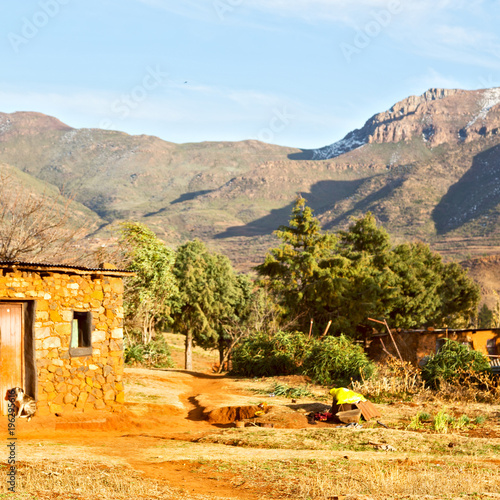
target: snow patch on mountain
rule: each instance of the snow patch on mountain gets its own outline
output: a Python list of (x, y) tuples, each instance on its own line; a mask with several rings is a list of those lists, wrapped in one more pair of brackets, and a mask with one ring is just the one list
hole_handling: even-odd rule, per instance
[(363, 146), (368, 142), (368, 138), (358, 130), (356, 130), (346, 135), (343, 139), (332, 144), (312, 151), (312, 160), (324, 160), (334, 158), (348, 152)]
[(7, 132), (12, 128), (12, 124), (10, 119), (9, 118), (5, 116), (0, 118), (0, 135), (1, 135)]
[(491, 109), (496, 105), (500, 103), (500, 88), (494, 88), (490, 89), (487, 89), (483, 94), (482, 98), (480, 102), (481, 108), (480, 112), (466, 125), (466, 129), (473, 125), (479, 119), (483, 120)]

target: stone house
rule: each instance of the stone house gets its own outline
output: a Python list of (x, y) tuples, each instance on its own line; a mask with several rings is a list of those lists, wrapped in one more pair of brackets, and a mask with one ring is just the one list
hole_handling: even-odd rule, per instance
[(102, 410), (114, 411), (120, 408), (124, 401), (123, 374), (123, 277), (130, 276), (131, 272), (110, 268), (109, 264), (95, 269), (75, 266), (17, 262), (0, 262), (0, 374), (1, 414), (6, 414), (8, 409), (5, 397), (8, 390), (14, 387), (24, 387), (25, 393), (37, 399), (37, 415), (45, 415), (75, 411)]
[[(423, 358), (431, 354), (435, 354), (448, 338), (468, 345), (473, 349), (481, 352), (490, 358), (492, 366), (496, 365), (500, 354), (500, 329), (430, 329), (424, 330), (403, 330), (391, 331), (403, 359), (416, 365), (422, 362)], [(373, 360), (382, 360), (388, 356), (387, 352), (397, 357), (396, 349), (388, 332), (373, 335), (370, 341), (368, 353)]]

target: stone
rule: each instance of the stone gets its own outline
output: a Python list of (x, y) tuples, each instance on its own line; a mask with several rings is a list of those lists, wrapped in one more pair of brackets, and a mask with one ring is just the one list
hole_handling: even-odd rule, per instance
[(103, 396), (103, 392), (100, 390), (95, 388), (93, 389), (92, 390), (92, 395), (94, 395), (97, 399), (101, 399)]
[(51, 336), (42, 341), (42, 345), (43, 349), (56, 348), (61, 346), (61, 340), (59, 337)]
[(81, 392), (78, 397), (78, 403), (81, 403), (83, 405), (87, 400), (89, 396), (89, 394), (85, 392)]
[(66, 393), (68, 389), (66, 384), (63, 381), (56, 386), (56, 391), (60, 393)]
[(115, 391), (112, 389), (108, 389), (104, 394), (104, 400), (114, 400), (115, 398)]
[(65, 395), (63, 393), (59, 393), (53, 400), (53, 403), (58, 404), (62, 404), (64, 400)]
[(72, 404), (66, 404), (63, 408), (62, 412), (64, 413), (62, 414), (71, 413), (75, 411), (75, 406)]
[(106, 341), (106, 333), (105, 331), (95, 330), (92, 334), (92, 344), (100, 342), (103, 342), (105, 339)]
[(123, 328), (116, 328), (111, 331), (111, 338), (114, 339), (122, 339), (123, 337)]
[(69, 310), (65, 310), (61, 312), (62, 321), (69, 323), (73, 320), (73, 311)]
[(42, 328), (37, 328), (36, 331), (36, 338), (40, 340), (43, 340), (51, 336), (51, 328), (49, 327), (44, 327)]
[(66, 393), (68, 394), (65, 394), (63, 400), (65, 404), (68, 404), (73, 403), (76, 399), (74, 395), (70, 393)]
[(49, 319), (49, 315), (48, 311), (43, 311), (37, 310), (36, 315), (37, 320), (40, 321), (45, 321)]
[(60, 315), (59, 311), (55, 310), (51, 310), (49, 313), (49, 319), (55, 323), (58, 323), (62, 321), (61, 315)]
[(59, 335), (64, 336), (68, 336), (68, 338), (71, 334), (71, 323), (62, 322), (55, 325), (55, 332)]
[(51, 403), (50, 405), (49, 403), (50, 413), (62, 413), (62, 405), (58, 404)]
[(44, 391), (48, 393), (51, 393), (55, 391), (55, 388), (52, 382), (48, 381), (44, 383)]
[(51, 411), (49, 407), (38, 407), (37, 405), (37, 416), (47, 416), (51, 414)]
[(104, 402), (100, 399), (98, 399), (94, 404), (94, 408), (97, 410), (102, 410), (106, 408), (106, 406)]

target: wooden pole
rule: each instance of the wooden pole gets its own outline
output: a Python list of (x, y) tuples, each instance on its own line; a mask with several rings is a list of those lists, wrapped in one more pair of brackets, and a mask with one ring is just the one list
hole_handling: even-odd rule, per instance
[(313, 318), (311, 318), (310, 323), (310, 327), (308, 339), (312, 338), (311, 337), (313, 324), (314, 321)]
[(333, 320), (330, 320), (327, 325), (325, 330), (323, 334), (321, 335), (320, 340), (326, 335), (331, 325), (332, 321)]
[(397, 345), (390, 329), (388, 325), (386, 320), (382, 321), (376, 320), (371, 318), (367, 318), (368, 320), (382, 324), (384, 324), (385, 325), (387, 329), (393, 344), (398, 355), (401, 361), (403, 362), (403, 359)]

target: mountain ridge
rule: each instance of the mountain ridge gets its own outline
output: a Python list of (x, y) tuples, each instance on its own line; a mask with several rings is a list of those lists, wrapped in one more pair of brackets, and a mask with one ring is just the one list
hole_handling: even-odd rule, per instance
[[(500, 104), (500, 88), (485, 89), (474, 91), (467, 91), (459, 89), (447, 89), (433, 88), (418, 96), (411, 96), (398, 102), (385, 112), (375, 114), (367, 120), (362, 128), (351, 131), (342, 139), (330, 145), (321, 148), (310, 150), (303, 150), (302, 154), (295, 157), (297, 159), (321, 160), (334, 158), (358, 148), (366, 144), (392, 142), (407, 140), (419, 135), (433, 147), (443, 143), (450, 142), (455, 138), (462, 141), (469, 141), (474, 140), (474, 135), (497, 134), (500, 123), (500, 115), (497, 109), (494, 122), (489, 130), (476, 127), (476, 123), (479, 119), (483, 120), (492, 108)], [(462, 113), (469, 119), (459, 121), (461, 127), (443, 127), (441, 123), (436, 126), (431, 118), (436, 115), (434, 110), (436, 101), (446, 100), (450, 103), (450, 107), (455, 106), (457, 99), (446, 99), (452, 97), (460, 98)], [(479, 99), (481, 104), (480, 110), (471, 109)], [(410, 122), (409, 116), (414, 116), (415, 120), (400, 127), (402, 121)], [(476, 97), (468, 102), (463, 106), (465, 98)]]
[[(305, 197), (326, 231), (346, 227), (351, 217), (370, 210), (391, 234), (394, 241), (423, 240), (448, 258), (464, 258), (469, 254), (500, 253), (500, 88), (469, 91), (457, 89), (430, 89), (420, 96), (411, 96), (370, 118), (361, 129), (354, 130), (328, 148), (348, 139), (352, 148), (328, 158), (327, 149), (303, 150), (272, 145), (253, 140), (234, 142), (211, 142), (176, 144), (148, 135), (133, 136), (120, 132), (95, 129), (77, 129), (40, 113), (0, 113), (0, 161), (56, 187), (62, 195), (71, 197), (94, 212), (97, 220), (103, 221), (99, 236), (106, 237), (117, 222), (131, 218), (148, 224), (173, 247), (194, 236), (203, 239), (214, 249), (226, 253), (240, 269), (247, 269), (261, 260), (267, 248), (276, 243), (272, 233), (279, 225), (287, 223), (295, 197), (299, 194)], [(311, 152), (325, 150), (325, 159), (316, 160)]]

